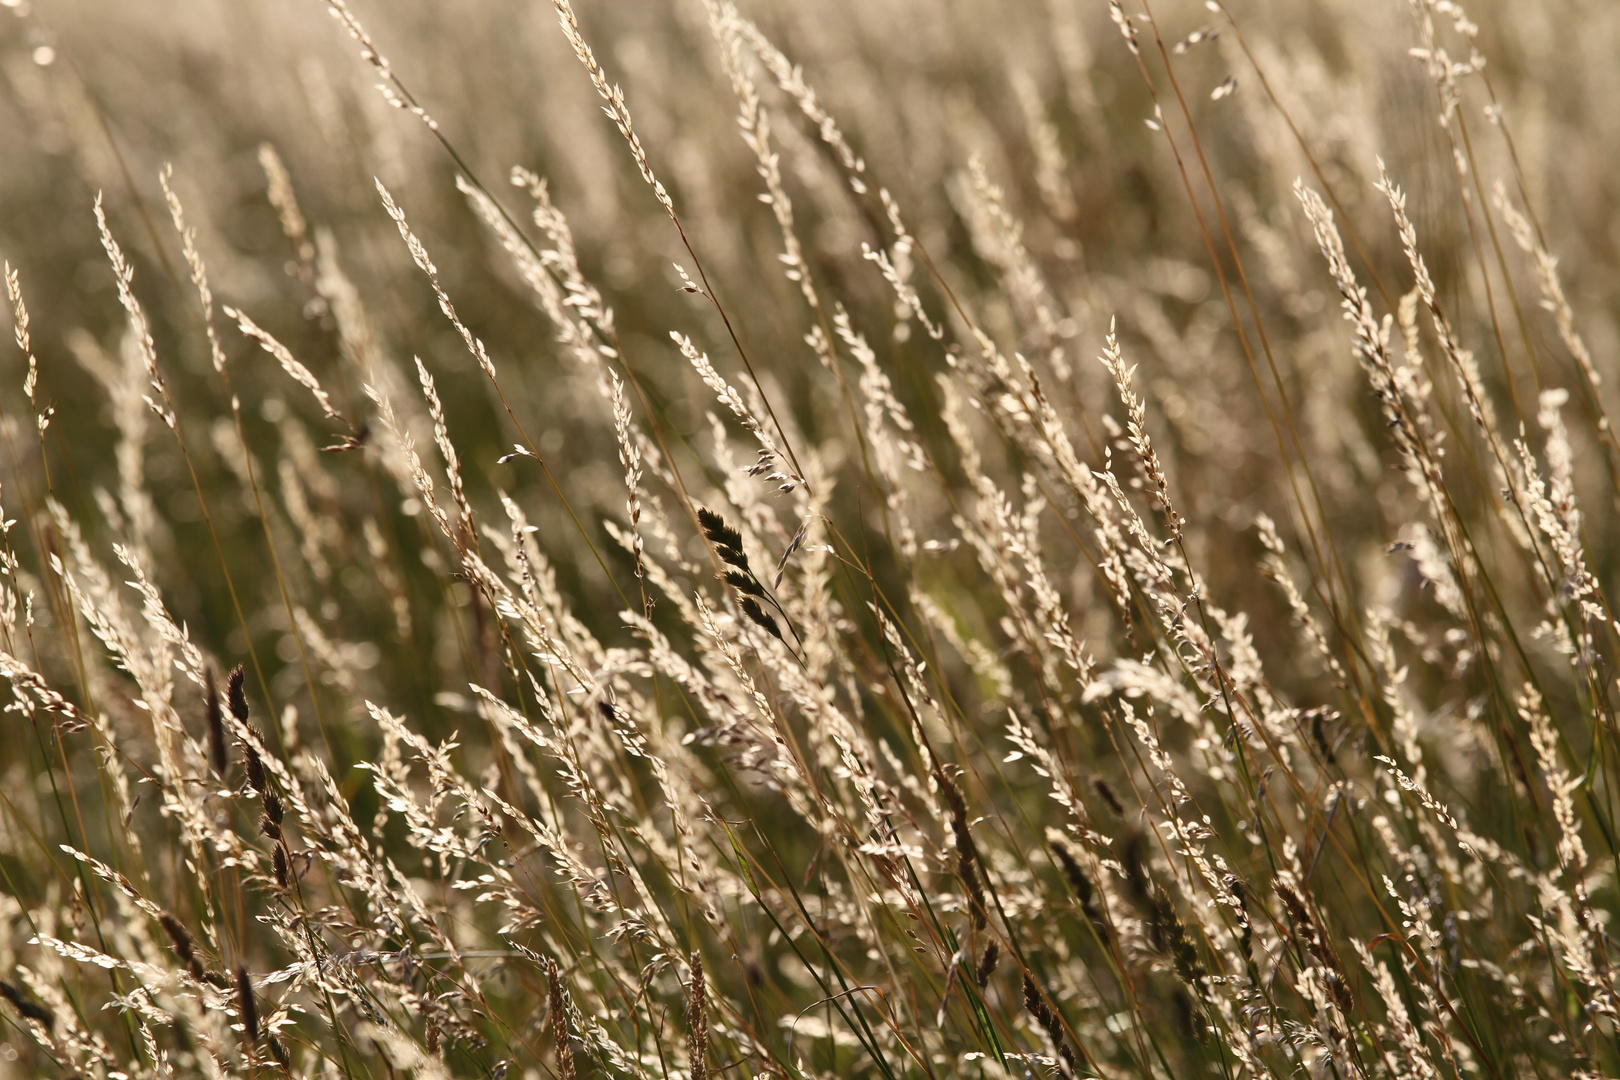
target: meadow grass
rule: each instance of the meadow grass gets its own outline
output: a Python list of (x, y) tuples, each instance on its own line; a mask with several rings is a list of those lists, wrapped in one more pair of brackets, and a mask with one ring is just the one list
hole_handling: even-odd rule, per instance
[(15, 340), (0, 391), (0, 673), (9, 689), (0, 757), (0, 1077), (1142, 1077), (1483, 1078), (1620, 1076), (1620, 1003), (1609, 923), (1620, 895), (1620, 621), (1614, 611), (1620, 448), (1607, 409), (1616, 379), (1616, 11), (1588, 2), (1035, 0), (480, 4), (0, 2), (0, 249)]

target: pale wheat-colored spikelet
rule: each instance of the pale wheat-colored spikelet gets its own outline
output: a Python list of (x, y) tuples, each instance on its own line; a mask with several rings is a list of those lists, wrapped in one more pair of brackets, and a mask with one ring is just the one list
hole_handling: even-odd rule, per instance
[(261, 144), (258, 151), (258, 160), (267, 180), (267, 198), (277, 212), (283, 232), (294, 247), (302, 272), (306, 273), (317, 252), (309, 237), (307, 223), (299, 207), (290, 175), (273, 145), (267, 142)]
[(1533, 258), (1543, 307), (1553, 315), (1560, 337), (1589, 386), (1595, 389), (1603, 384), (1603, 378), (1596, 368), (1588, 346), (1576, 326), (1575, 314), (1567, 298), (1558, 269), (1558, 259), (1545, 248), (1528, 219), (1513, 207), (1499, 181), (1493, 191), (1493, 202), (1501, 213), (1519, 247)]
[(227, 316), (237, 320), (241, 333), (257, 342), (264, 351), (274, 357), (288, 375), (309, 390), (326, 416), (352, 428), (346, 418), (338, 411), (314, 374), (292, 355), (290, 351), (275, 338), (256, 324), (246, 313), (227, 305), (223, 309)]
[(550, 205), (543, 181), (534, 179), (538, 205), (535, 214), (537, 221), (545, 218), (556, 247), (541, 251), (538, 256), (514, 229), (487, 194), (458, 175), (456, 184), (514, 261), (523, 280), (533, 290), (541, 306), (554, 325), (558, 338), (580, 361), (593, 365), (617, 358), (616, 349), (609, 343), (613, 329), (611, 312), (602, 302), (599, 294), (585, 280), (575, 262), (565, 220), (553, 211), (556, 224), (541, 209)]
[(390, 106), (409, 112), (416, 116), (430, 132), (438, 133), (439, 125), (403, 86), (388, 60), (378, 51), (366, 30), (344, 0), (327, 0), (327, 8), (330, 14), (342, 24), (360, 48), (361, 58), (368, 63), (382, 80), (374, 86)]
[(958, 201), (967, 204), (968, 213), (964, 215), (973, 223), (976, 247), (1001, 272), (1004, 291), (1015, 304), (1018, 318), (1023, 325), (1024, 340), (1035, 342), (1054, 358), (1054, 369), (1065, 382), (1069, 370), (1058, 341), (1065, 335), (1053, 306), (1051, 290), (1024, 243), (1024, 226), (1008, 210), (1004, 188), (992, 181), (982, 156), (975, 154), (969, 159), (966, 179), (957, 185)]
[(205, 264), (197, 247), (195, 229), (186, 224), (183, 207), (172, 187), (173, 169), (167, 163), (159, 174), (160, 182), (175, 230), (181, 236), (184, 256), (203, 311), (205, 333), (209, 343), (210, 357), (216, 372), (224, 373), (225, 357), (216, 332), (213, 315), (213, 297), (208, 281)]
[(1386, 195), (1396, 222), (1403, 249), (1413, 272), (1418, 295), (1431, 314), (1431, 320), (1447, 357), (1456, 370), (1470, 413), (1496, 451), (1499, 461), (1507, 457), (1501, 444), (1494, 408), (1485, 390), (1477, 364), (1471, 352), (1463, 348), (1441, 307), (1436, 287), (1418, 246), (1416, 230), (1407, 213), (1405, 195), (1389, 177), (1380, 158), (1378, 190)]
[(98, 192), (94, 210), (102, 245), (111, 263), (120, 301), (126, 312), (134, 348), (138, 354), (152, 390), (158, 394), (159, 400), (143, 394), (143, 400), (172, 430), (178, 422), (168, 402), (167, 390), (157, 362), (156, 348), (146, 316), (132, 289), (134, 271), (127, 261), (108, 224), (101, 197)]
[(1145, 407), (1133, 387), (1132, 378), (1133, 368), (1126, 367), (1112, 322), (1101, 361), (1113, 377), (1128, 415), (1127, 427), (1132, 447), (1140, 459), (1155, 501), (1164, 513), (1170, 541), (1181, 540), (1182, 522), (1170, 501), (1167, 478), (1146, 429)]
[(14, 324), (14, 336), (19, 349), (27, 358), (28, 372), (23, 384), (24, 391), (34, 412), (37, 433), (42, 439), (56, 410), (49, 406), (42, 409), (36, 397), (38, 385), (38, 363), (31, 346), (30, 318), (22, 295), (19, 272), (7, 262), (3, 265), (8, 298), (13, 306)]
[(1338, 685), (1344, 685), (1347, 681), (1345, 670), (1329, 644), (1308, 604), (1300, 591), (1286, 562), (1286, 549), (1273, 521), (1263, 513), (1256, 516), (1255, 525), (1261, 541), (1267, 552), (1263, 568), (1267, 574), (1282, 590), (1295, 619), (1305, 634), (1313, 649)]
[(604, 110), (613, 121), (628, 145), (642, 179), (653, 189), (656, 199), (671, 218), (676, 219), (674, 204), (661, 182), (654, 175), (644, 148), (633, 126), (622, 90), (618, 85), (610, 85), (590, 46), (584, 39), (570, 0), (553, 0), (563, 32), (576, 56), (587, 71), (593, 85), (605, 103)]
[(816, 127), (821, 138), (835, 153), (846, 172), (851, 189), (858, 195), (868, 190), (865, 179), (866, 163), (851, 147), (832, 115), (823, 107), (814, 89), (805, 81), (802, 68), (796, 65), (761, 32), (757, 25), (750, 20), (737, 17), (732, 12), (732, 20), (742, 39), (746, 41), (776, 78), (781, 89), (795, 100), (803, 113)]
[(642, 473), (640, 449), (633, 436), (631, 412), (624, 396), (623, 384), (616, 374), (610, 373), (615, 431), (619, 446), (619, 459), (625, 471), (624, 480), (627, 493), (626, 507), (633, 544), (636, 578), (644, 577), (644, 547), (640, 530), (641, 507), (640, 486)]
[(735, 417), (753, 434), (760, 445), (758, 458), (747, 470), (749, 475), (761, 477), (784, 494), (804, 485), (804, 479), (791, 469), (778, 443), (738, 392), (715, 370), (706, 353), (700, 352), (687, 336), (671, 330), (670, 337), (700, 377), (715, 393), (720, 403), (728, 407)]
[(1074, 193), (1067, 176), (1069, 165), (1061, 145), (1058, 128), (1047, 112), (1042, 93), (1029, 73), (1020, 71), (1013, 74), (1013, 87), (1025, 119), (1037, 164), (1035, 176), (1042, 198), (1049, 212), (1059, 221), (1068, 222), (1078, 214)]
[(434, 381), (420, 357), (413, 357), (419, 382), (433, 422), (434, 440), (443, 457), (453, 499), (458, 507), (460, 528), (463, 539), (458, 542), (477, 548), (477, 536), (473, 521), (473, 513), (465, 493), (459, 458), (449, 434), (441, 401)]
[(493, 382), (496, 378), (495, 368), (482, 341), (475, 338), (457, 314), (448, 295), (441, 285), (437, 268), (429, 256), (425, 247), (410, 228), (404, 213), (380, 180), (374, 180), (375, 187), (382, 200), (386, 211), (395, 223), (415, 263), (428, 278), (442, 311), (456, 329), (470, 353)]

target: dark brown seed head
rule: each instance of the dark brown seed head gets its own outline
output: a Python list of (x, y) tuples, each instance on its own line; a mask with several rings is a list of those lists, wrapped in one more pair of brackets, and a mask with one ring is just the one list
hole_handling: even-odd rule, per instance
[(246, 723), (249, 714), (247, 702), (243, 688), (243, 684), (245, 676), (244, 668), (239, 664), (230, 674), (228, 682), (228, 702), (231, 713), (239, 721)]
[(986, 988), (990, 977), (993, 973), (999, 960), (999, 946), (997, 941), (992, 939), (987, 944), (977, 966), (975, 974), (975, 981), (981, 990)]
[(700, 506), (697, 512), (700, 524), (707, 539), (714, 545), (717, 556), (724, 562), (746, 572), (750, 571), (748, 561), (742, 547), (742, 539), (740, 533), (726, 524), (720, 515)]
[(290, 1069), (290, 1058), (285, 1048), (279, 1041), (272, 1037), (268, 1043), (271, 1054), (284, 1071)]
[(548, 959), (546, 965), (548, 988), (548, 1010), (550, 1014), (550, 1024), (556, 1046), (557, 1062), (557, 1074), (561, 1080), (575, 1080), (575, 1071), (567, 1019), (566, 999), (556, 962)]
[(773, 617), (765, 612), (753, 598), (745, 596), (741, 601), (740, 606), (744, 613), (754, 622), (779, 640), (782, 640), (782, 634), (778, 625)]
[(228, 767), (227, 744), (225, 736), (221, 703), (212, 667), (205, 668), (205, 696), (207, 727), (207, 742), (210, 761), (217, 775), (223, 778)]
[(947, 802), (954, 841), (958, 854), (956, 871), (969, 895), (972, 908), (972, 920), (975, 929), (983, 929), (986, 925), (987, 903), (983, 883), (979, 875), (977, 851), (970, 831), (965, 800), (952, 777), (942, 769), (935, 773)]
[[(255, 792), (262, 793), (268, 790), (266, 782), (264, 766), (259, 754), (252, 741), (243, 740), (241, 744), (245, 771), (250, 785)], [(258, 732), (252, 732), (256, 739)]]
[(259, 824), (260, 833), (277, 842), (282, 840), (283, 834), (279, 825), (273, 821), (267, 815), (261, 817)]
[(1099, 777), (1093, 779), (1093, 787), (1099, 797), (1117, 817), (1125, 817), (1125, 812), (1124, 808), (1108, 783), (1103, 779)]
[(284, 814), (283, 803), (273, 790), (265, 789), (262, 796), (262, 803), (265, 816), (278, 825), (282, 822)]
[(165, 912), (160, 915), (160, 923), (170, 940), (176, 954), (186, 965), (191, 976), (199, 982), (204, 981), (207, 975), (199, 957), (195, 953), (193, 939), (182, 923), (171, 914)]
[(244, 1027), (245, 1036), (250, 1046), (256, 1045), (259, 1035), (258, 1015), (248, 968), (240, 965), (237, 969), (237, 987), (240, 1012)]
[(1072, 1075), (1076, 1064), (1073, 1052), (1066, 1043), (1062, 1023), (1026, 972), (1023, 981), (1023, 998), (1025, 1009), (1037, 1021), (1068, 1068), (1066, 1075)]
[(289, 888), (290, 876), (289, 867), (284, 849), (279, 843), (273, 850), (273, 868), (278, 885), (283, 889)]
[(740, 592), (753, 596), (762, 597), (766, 595), (762, 587), (751, 575), (734, 570), (728, 570), (723, 574), (723, 578), (727, 583)]
[(688, 1046), (690, 1075), (693, 1080), (706, 1080), (707, 1075), (708, 1037), (708, 1027), (706, 1015), (706, 986), (701, 955), (695, 951), (690, 954), (691, 982), (688, 1004), (689, 1037)]
[(1059, 841), (1053, 841), (1050, 847), (1083, 912), (1102, 940), (1107, 941), (1109, 930), (1108, 922), (1096, 901), (1095, 890), (1089, 878), (1067, 847)]
[(50, 1030), (54, 1025), (54, 1016), (48, 1009), (24, 996), (22, 990), (8, 982), (0, 980), (0, 996), (10, 1003), (23, 1018), (37, 1021)]
[(172, 946), (177, 956), (189, 965), (194, 955), (194, 946), (191, 936), (184, 926), (171, 913), (165, 912), (160, 915), (160, 924), (171, 941)]

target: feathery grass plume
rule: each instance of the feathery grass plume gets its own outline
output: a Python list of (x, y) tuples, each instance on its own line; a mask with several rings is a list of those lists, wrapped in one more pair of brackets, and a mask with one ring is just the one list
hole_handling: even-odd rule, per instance
[(752, 433), (760, 445), (755, 462), (746, 469), (748, 476), (761, 477), (768, 483), (776, 484), (779, 493), (785, 494), (807, 485), (805, 479), (787, 465), (787, 459), (775, 438), (745, 402), (741, 394), (716, 371), (706, 354), (699, 351), (687, 336), (671, 330), (670, 337), (700, 377), (715, 393), (721, 404), (726, 405), (748, 431)]
[[(331, 0), (338, 51), (312, 48), (297, 4), (243, 26), (148, 3), (107, 18), (28, 23), (3, 66), (20, 104), (0, 181), (14, 401), (34, 415), (0, 413), (0, 692), (17, 736), (0, 759), (5, 1076), (666, 1076), (1034, 1075), (1392, 1080), (1620, 1075), (1614, 942), (1620, 635), (1608, 597), (1620, 520), (1620, 445), (1609, 421), (1619, 272), (1601, 183), (1613, 146), (1600, 78), (1620, 28), (1569, 3), (1419, 0), (1393, 18), (1347, 0), (1243, 12), (1117, 3), (1108, 36), (1069, 0), (956, 6), (923, 23), (903, 0), (775, 8), (755, 24), (738, 0), (554, 3), (555, 41), (480, 17), (361, 24), (353, 0)], [(99, 127), (101, 109), (131, 160), (176, 161), (155, 176), (174, 235), (152, 235)], [(278, 366), (227, 364), (220, 303), (274, 356)], [(95, 232), (55, 227), (54, 198), (102, 190)], [(250, 95), (192, 77), (196, 51), (226, 58)], [(277, 144), (221, 157), (219, 133), (275, 130)], [(250, 708), (243, 678), (218, 656), (252, 663), (264, 693)], [(474, 356), (475, 379), (448, 378), (446, 345)], [(478, 177), (502, 168), (512, 207)]]
[(619, 447), (619, 457), (624, 470), (624, 479), (627, 495), (626, 507), (632, 539), (636, 578), (645, 578), (644, 547), (640, 527), (641, 512), (640, 486), (642, 477), (641, 450), (633, 435), (631, 411), (625, 399), (623, 383), (616, 373), (609, 371), (615, 432)]
[(41, 408), (37, 398), (38, 384), (38, 362), (32, 350), (29, 315), (22, 295), (19, 272), (11, 266), (9, 262), (4, 262), (4, 275), (8, 297), (13, 307), (14, 337), (20, 351), (27, 357), (28, 373), (24, 380), (23, 387), (35, 417), (36, 432), (42, 440), (55, 413), (54, 405)]
[[(299, 208), (291, 177), (272, 143), (264, 142), (258, 147), (258, 160), (267, 182), (267, 199), (276, 210), (284, 234), (292, 244), (300, 265), (300, 274), (307, 274), (316, 254), (315, 246), (309, 241), (307, 221)], [(305, 283), (313, 286), (313, 279)]]
[(289, 350), (242, 311), (227, 305), (222, 309), (227, 316), (236, 320), (242, 334), (256, 341), (264, 351), (274, 357), (286, 373), (310, 392), (326, 416), (341, 423), (353, 433), (356, 429), (336, 408), (316, 377), (308, 368), (294, 357)]
[(497, 379), (496, 370), (482, 341), (474, 336), (461, 319), (441, 284), (438, 269), (429, 256), (426, 248), (409, 226), (404, 213), (380, 179), (375, 179), (374, 184), (386, 211), (395, 224), (415, 263), (427, 277), (441, 310), (453, 325), (469, 352), (492, 382)]
[(166, 163), (159, 174), (160, 182), (175, 230), (181, 236), (183, 253), (193, 285), (197, 292), (203, 312), (205, 334), (208, 340), (210, 357), (216, 373), (224, 373), (225, 355), (219, 340), (214, 321), (212, 292), (209, 285), (205, 264), (196, 245), (196, 230), (186, 223), (183, 207), (177, 195), (172, 189), (173, 167)]
[(177, 421), (168, 397), (168, 391), (157, 361), (156, 345), (151, 333), (149, 321), (132, 288), (134, 272), (109, 227), (101, 196), (98, 191), (94, 209), (102, 246), (112, 266), (120, 302), (125, 310), (134, 347), (132, 351), (144, 369), (151, 390), (157, 393), (157, 398), (143, 393), (141, 400), (172, 430), (176, 429)]

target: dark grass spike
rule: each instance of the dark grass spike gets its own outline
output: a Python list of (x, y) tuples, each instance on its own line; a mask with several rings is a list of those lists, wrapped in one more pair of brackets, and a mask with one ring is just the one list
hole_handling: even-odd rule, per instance
[(252, 739), (243, 739), (241, 742), (244, 766), (249, 784), (253, 791), (261, 794), (268, 791), (266, 776), (262, 760), (254, 744), (257, 739), (257, 732), (250, 728)]
[(207, 725), (207, 743), (209, 758), (217, 776), (224, 779), (228, 765), (227, 741), (225, 735), (222, 708), (213, 669), (211, 665), (205, 667), (205, 701)]
[(688, 1003), (688, 1022), (689, 1028), (688, 1051), (690, 1073), (692, 1080), (706, 1080), (708, 1073), (707, 1065), (708, 1049), (708, 1026), (706, 1014), (706, 986), (701, 954), (695, 951), (690, 954), (691, 980)]
[(560, 1080), (575, 1080), (576, 1073), (567, 1019), (567, 1002), (557, 965), (554, 960), (548, 958), (546, 963), (549, 1021), (556, 1047), (557, 1063), (557, 1075)]
[(250, 1047), (256, 1046), (259, 1036), (259, 1020), (250, 977), (246, 966), (237, 966), (237, 988), (239, 1007), (244, 1028), (244, 1035)]
[(239, 721), (246, 723), (249, 716), (249, 710), (243, 686), (245, 675), (244, 667), (239, 664), (230, 674), (228, 682), (228, 702), (231, 713)]
[[(290, 1071), (290, 1058), (286, 1049), (279, 1040), (272, 1037), (268, 1041), (269, 1051), (283, 1071)], [(323, 449), (335, 449), (329, 447)]]
[(750, 575), (733, 570), (723, 573), (723, 580), (741, 593), (765, 599), (766, 594), (762, 586)]
[(54, 1015), (49, 1009), (25, 997), (22, 990), (9, 982), (0, 980), (0, 996), (10, 1003), (23, 1018), (40, 1022), (48, 1031), (54, 1028)]
[(1023, 979), (1023, 1002), (1026, 1010), (1037, 1022), (1067, 1067), (1059, 1072), (1068, 1078), (1075, 1075), (1076, 1059), (1072, 1049), (1066, 1044), (1062, 1023), (1027, 973)]
[(999, 943), (992, 938), (985, 947), (975, 971), (975, 982), (981, 990), (985, 990), (992, 975), (999, 961)]
[(1058, 841), (1051, 841), (1050, 848), (1060, 867), (1083, 912), (1105, 943), (1109, 937), (1109, 925), (1096, 901), (1095, 888), (1083, 869), (1066, 846)]
[(176, 954), (186, 965), (192, 977), (198, 981), (204, 981), (207, 973), (195, 951), (193, 939), (182, 923), (174, 915), (164, 911), (159, 918), (160, 924), (169, 938)]
[(1095, 777), (1093, 781), (1093, 788), (1099, 797), (1115, 815), (1122, 818), (1126, 816), (1125, 809), (1110, 785), (1102, 777)]
[(715, 546), (718, 557), (723, 561), (745, 572), (751, 573), (746, 555), (743, 550), (741, 533), (727, 525), (720, 515), (705, 508), (698, 507), (698, 516), (706, 538)]
[(940, 769), (937, 776), (949, 807), (954, 842), (958, 853), (956, 871), (969, 895), (971, 905), (972, 923), (975, 930), (985, 929), (987, 904), (984, 888), (978, 869), (980, 861), (969, 827), (966, 804), (958, 786), (948, 773)]
[(754, 622), (780, 641), (786, 644), (779, 627), (774, 618), (763, 610), (754, 598), (745, 596), (740, 602), (740, 606), (744, 613)]

